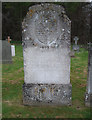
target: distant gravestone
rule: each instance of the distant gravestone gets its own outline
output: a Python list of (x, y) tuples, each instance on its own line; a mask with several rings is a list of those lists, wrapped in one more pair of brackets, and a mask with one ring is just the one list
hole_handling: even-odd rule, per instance
[(59, 5), (45, 3), (43, 4), (35, 5), (29, 8), (29, 11), (26, 16), (22, 24), (23, 30), (22, 41), (23, 39), (23, 46), (24, 66), (24, 82), (25, 82), (23, 86), (23, 103), (27, 105), (42, 105), (47, 104), (60, 105), (62, 104), (67, 105), (71, 104), (71, 91), (72, 87), (70, 83), (70, 37), (71, 31), (70, 33), (71, 26), (71, 22), (67, 16), (66, 15), (63, 7)]
[(92, 43), (90, 41), (88, 44), (88, 49), (90, 49), (92, 45)]
[(91, 107), (92, 107), (92, 46), (90, 46), (89, 50), (89, 54), (88, 63), (89, 61), (88, 66), (88, 74), (87, 87), (85, 98), (85, 105)]
[(2, 40), (0, 40), (0, 64), (2, 64)]
[(0, 41), (2, 42), (2, 53), (0, 51), (1, 56), (2, 55), (2, 59), (0, 59), (0, 62), (1, 60), (3, 64), (13, 63), (12, 62), (11, 50), (11, 46), (9, 42), (8, 44), (8, 41), (4, 40)]
[(11, 52), (12, 56), (15, 56), (15, 45), (11, 45)]
[(8, 43), (12, 42), (11, 41), (10, 37), (9, 35), (7, 39)]
[(73, 45), (73, 50), (75, 51), (79, 51), (78, 40), (80, 39), (76, 36), (74, 37), (75, 45)]
[[(12, 57), (15, 56), (15, 45), (11, 45), (11, 53)], [(9, 44), (12, 40), (9, 35), (6, 40), (8, 41)]]

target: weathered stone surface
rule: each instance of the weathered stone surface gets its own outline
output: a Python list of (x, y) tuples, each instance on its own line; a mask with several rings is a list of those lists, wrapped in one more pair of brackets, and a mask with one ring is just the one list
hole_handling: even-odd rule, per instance
[(65, 84), (69, 84), (70, 82), (70, 38), (70, 28), (71, 23), (67, 16), (66, 17), (64, 9), (62, 6), (51, 4), (43, 4), (39, 5), (36, 5), (32, 7), (29, 8), (29, 11), (26, 17), (23, 22), (23, 38), (22, 36), (23, 42), (23, 48), (24, 60), (24, 64), (25, 76), (24, 77), (25, 83), (42, 83)]
[(92, 94), (89, 94), (88, 91), (85, 95), (85, 105), (88, 107), (92, 107)]
[[(29, 103), (28, 104), (32, 103), (30, 102), (34, 103), (34, 98), (32, 102), (31, 95), (36, 97), (40, 94), (42, 95), (42, 102), (48, 103), (48, 100), (46, 101), (44, 101), (45, 97), (47, 100), (48, 98), (48, 96), (52, 94), (50, 93), (47, 94), (45, 91), (45, 96), (38, 91), (40, 93), (36, 96), (34, 92), (33, 94), (32, 92), (37, 84), (38, 90), (39, 88), (38, 83), (40, 86), (46, 87), (46, 91), (50, 91), (49, 86), (50, 84), (50, 88), (54, 86), (52, 84), (59, 86), (59, 85), (63, 86), (60, 88), (66, 88), (62, 85), (64, 84), (69, 85), (70, 83), (70, 38), (71, 30), (70, 32), (71, 26), (71, 22), (67, 16), (66, 15), (63, 7), (59, 5), (58, 5), (46, 3), (43, 4), (35, 5), (29, 8), (29, 12), (27, 14), (22, 24), (23, 30), (23, 34), (22, 38), (23, 42), (23, 46), (24, 66), (24, 81), (26, 85), (31, 85), (30, 90), (28, 87), (24, 87), (24, 102), (25, 100), (27, 95), (25, 94), (29, 91), (28, 95), (30, 92), (30, 96), (31, 97), (27, 98), (27, 103), (29, 98)], [(58, 96), (52, 95), (53, 101), (55, 102), (60, 96)], [(64, 104), (68, 104), (68, 97), (67, 97), (65, 102), (62, 99), (60, 103)], [(61, 94), (61, 99), (63, 97), (63, 93), (62, 93), (64, 89), (61, 89), (60, 94)], [(69, 93), (69, 95), (70, 97), (70, 93), (71, 92), (66, 92)], [(54, 98), (55, 96), (55, 100)]]
[(77, 45), (73, 45), (73, 50), (79, 52), (79, 46)]
[(91, 107), (92, 107), (92, 46), (89, 51), (89, 55), (88, 62), (89, 60), (88, 67), (88, 74), (87, 87), (85, 98), (85, 105)]
[(58, 84), (69, 84), (70, 82), (70, 57), (68, 49), (63, 48), (53, 49), (55, 48), (44, 49), (46, 48), (41, 49), (37, 47), (38, 48), (29, 47), (25, 49), (24, 54), (24, 61), (25, 79), (24, 78), (25, 83), (35, 83), (33, 84), (37, 83)]
[(38, 46), (47, 48), (50, 47), (58, 47), (58, 45), (64, 47), (65, 47), (66, 44), (69, 48), (70, 42), (70, 36), (71, 22), (67, 16), (66, 17), (64, 9), (63, 7), (59, 5), (49, 4), (40, 4), (42, 5), (37, 5), (29, 8), (29, 13), (28, 11), (27, 15), (22, 24), (23, 28), (23, 42), (25, 47), (32, 46)]
[(71, 92), (72, 88), (71, 84), (59, 84), (61, 85), (55, 84), (24, 84), (23, 87), (23, 103), (26, 105), (50, 105), (48, 104), (52, 105), (50, 104), (55, 105), (71, 105), (71, 98), (72, 100), (71, 96)]
[(75, 45), (73, 45), (73, 50), (79, 52), (79, 45), (77, 43), (79, 39), (77, 36), (74, 37)]
[(2, 64), (2, 41), (0, 39), (0, 64)]
[(2, 55), (2, 59), (0, 59), (0, 62), (1, 60), (3, 64), (13, 63), (12, 62), (11, 49), (11, 45), (7, 42), (9, 41), (4, 40), (0, 41), (2, 42), (2, 51), (0, 53)]

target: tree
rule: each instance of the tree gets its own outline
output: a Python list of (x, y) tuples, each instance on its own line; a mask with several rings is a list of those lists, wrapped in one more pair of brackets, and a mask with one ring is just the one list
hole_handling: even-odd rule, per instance
[[(30, 5), (31, 6), (37, 4), (41, 4), (37, 2), (38, 3), (32, 2), (14, 2), (16, 3), (12, 2), (14, 3), (10, 2), (10, 4), (8, 1), (7, 3), (3, 3), (3, 10), (2, 8), (3, 14), (3, 24), (2, 22), (3, 30), (2, 28), (3, 35), (3, 39), (6, 39), (9, 34), (13, 40), (16, 41), (21, 41), (22, 37), (22, 32), (21, 34), (22, 30), (21, 25), (22, 21), (26, 15), (27, 12)], [(78, 32), (79, 28), (77, 28), (81, 26), (81, 29), (83, 29), (82, 25), (83, 25), (81, 20), (79, 16), (80, 16), (80, 11), (81, 11), (83, 6), (86, 6), (84, 5), (89, 3), (72, 2), (57, 2), (53, 4), (58, 4), (63, 5), (66, 10), (67, 15), (69, 16), (72, 22), (72, 37), (77, 34), (80, 36), (82, 36), (78, 34), (80, 34), (80, 32), (79, 30)]]

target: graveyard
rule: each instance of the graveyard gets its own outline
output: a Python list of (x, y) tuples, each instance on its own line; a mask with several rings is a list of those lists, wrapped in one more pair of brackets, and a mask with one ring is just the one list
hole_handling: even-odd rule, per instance
[[(80, 25), (78, 20), (79, 25), (78, 27), (75, 27), (77, 22), (75, 22), (72, 16), (71, 12), (67, 14), (68, 9), (65, 10), (65, 7), (70, 4), (66, 3), (66, 4), (41, 3), (39, 4), (35, 3), (30, 4), (31, 6), (29, 7), (29, 3), (25, 4), (19, 4), (19, 8), (20, 8), (27, 4), (26, 11), (28, 8), (28, 12), (19, 11), (24, 15), (18, 18), (18, 24), (18, 32), (18, 35), (16, 31), (16, 38), (10, 29), (11, 37), (4, 32), (10, 27), (7, 26), (3, 33), (3, 37), (8, 36), (2, 42), (2, 51), (0, 51), (0, 56), (2, 53), (2, 57), (0, 57), (0, 63), (2, 60), (2, 117), (5, 118), (86, 118), (91, 118), (92, 96), (92, 90), (91, 86), (92, 82), (92, 51), (90, 35), (89, 33), (87, 38), (85, 34), (83, 38), (84, 31), (81, 35), (77, 30)], [(90, 8), (91, 4), (78, 4), (74, 4), (80, 8), (82, 12), (83, 18), (85, 15), (82, 10), (86, 11), (82, 8), (85, 6)], [(88, 25), (90, 26), (89, 18), (87, 15), (87, 20), (86, 27), (83, 26), (82, 30), (86, 31)], [(7, 3), (2, 6), (4, 7), (6, 6), (5, 10), (14, 4), (7, 4)], [(88, 33), (91, 29), (89, 26)], [(91, 17), (91, 13), (89, 10), (90, 15)], [(18, 39), (15, 41), (14, 39)]]
[(70, 76), (72, 87), (72, 105), (70, 106), (38, 106), (40, 107), (34, 106), (25, 106), (23, 105), (22, 96), (22, 86), (24, 82), (24, 78), (23, 59), (23, 54), (22, 45), (20, 44), (15, 46), (16, 48), (16, 57), (13, 57), (13, 64), (3, 64), (3, 66), (2, 73), (3, 71), (2, 82), (3, 86), (2, 90), (3, 98), (2, 96), (3, 107), (3, 111), (2, 109), (3, 114), (3, 118), (90, 118), (91, 114), (90, 112), (90, 108), (85, 106), (85, 95), (87, 78), (87, 74), (88, 58), (88, 51), (82, 48), (81, 49), (79, 53), (76, 53), (74, 58), (71, 58), (71, 76)]

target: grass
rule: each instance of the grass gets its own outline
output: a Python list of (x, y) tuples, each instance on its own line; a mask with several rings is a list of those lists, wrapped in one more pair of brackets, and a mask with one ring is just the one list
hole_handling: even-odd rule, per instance
[(81, 49), (79, 53), (75, 53), (75, 57), (73, 58), (71, 58), (71, 75), (72, 93), (72, 106), (53, 106), (49, 107), (45, 106), (39, 107), (28, 106), (24, 106), (22, 102), (22, 87), (24, 80), (23, 60), (23, 58), (22, 45), (16, 45), (16, 55), (17, 56), (13, 57), (13, 64), (3, 64), (2, 73), (2, 96), (3, 102), (2, 100), (3, 106), (2, 108), (3, 118), (90, 118), (91, 112), (90, 114), (90, 109), (87, 107), (85, 107), (84, 98), (85, 93), (86, 89), (87, 74), (88, 58), (88, 51), (82, 48)]

